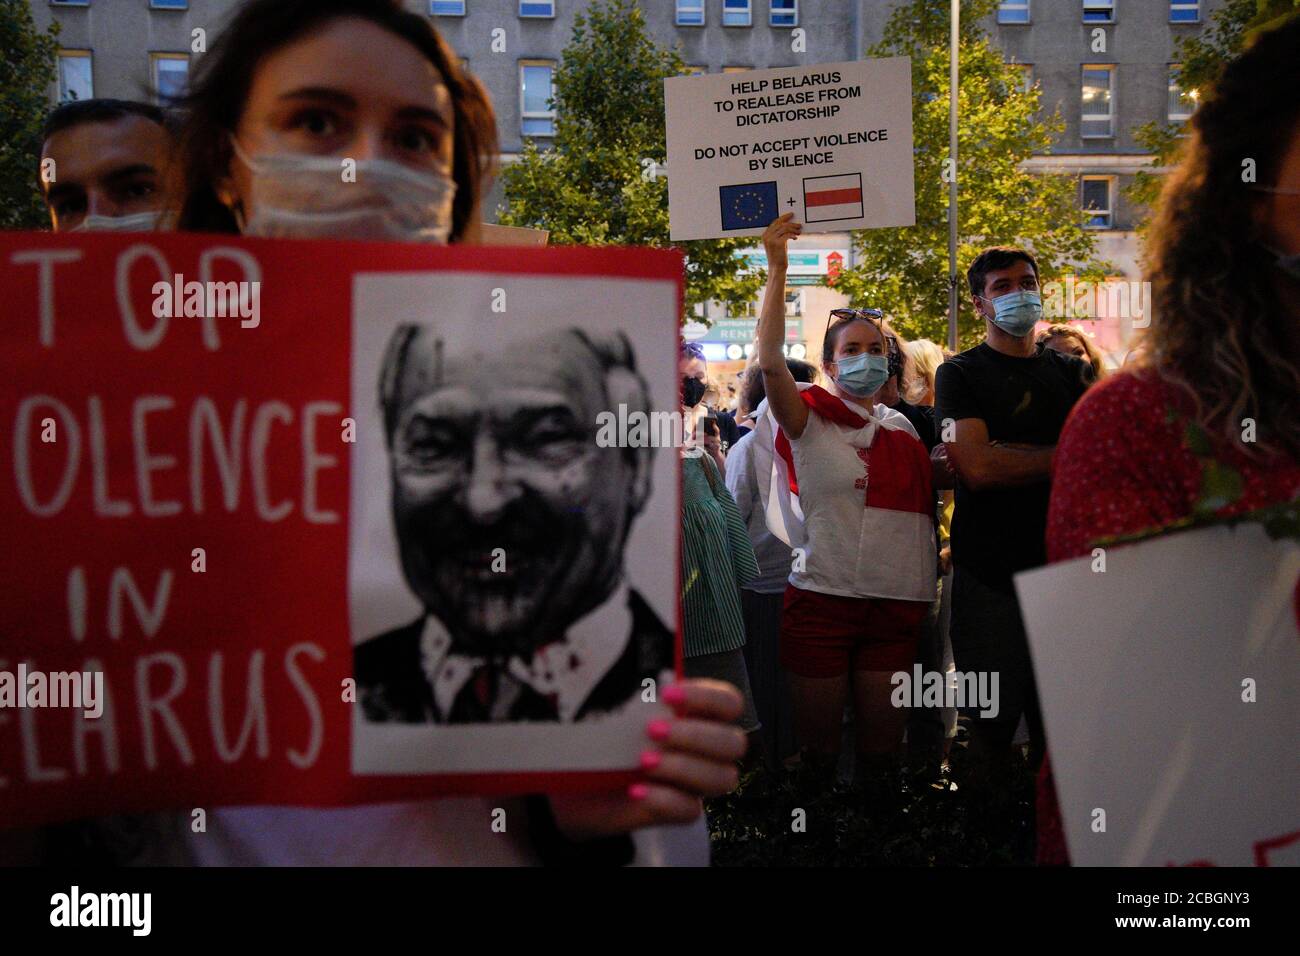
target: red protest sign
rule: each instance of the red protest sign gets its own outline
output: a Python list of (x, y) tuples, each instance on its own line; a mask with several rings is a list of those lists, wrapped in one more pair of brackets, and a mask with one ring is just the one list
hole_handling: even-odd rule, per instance
[(177, 806), (249, 804), (335, 805), (457, 792), (514, 792), (607, 786), (634, 768), (655, 682), (675, 667), (678, 513), (675, 454), (596, 441), (598, 417), (623, 405), (674, 410), (682, 260), (675, 254), (643, 250), (463, 249), (165, 234), (112, 236), (0, 233), (0, 274), (7, 338), (0, 510), (9, 545), (0, 555), (7, 596), (0, 613), (0, 826)]

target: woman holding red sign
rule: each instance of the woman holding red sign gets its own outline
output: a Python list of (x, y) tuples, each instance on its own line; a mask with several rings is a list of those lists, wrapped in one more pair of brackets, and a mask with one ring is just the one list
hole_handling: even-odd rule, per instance
[[(437, 243), (477, 241), (480, 202), (497, 150), (494, 113), (486, 94), (424, 17), (404, 11), (398, 0), (249, 0), (241, 8), (195, 71), (180, 139), (181, 171), (174, 198), (180, 228), (268, 237), (372, 239)], [(206, 834), (192, 840), (183, 826), (155, 856), (169, 861), (187, 856), (202, 863), (417, 863), (543, 861), (627, 862), (632, 847), (623, 835), (638, 828), (698, 821), (702, 798), (734, 788), (745, 738), (731, 723), (741, 712), (737, 690), (722, 682), (687, 680), (661, 691), (677, 718), (648, 725), (640, 780), (623, 791), (531, 800), (527, 841), (496, 836), (480, 813), (483, 802), (445, 801), (321, 810), (263, 807), (215, 810)], [(470, 836), (470, 816), (484, 836), (477, 841)]]

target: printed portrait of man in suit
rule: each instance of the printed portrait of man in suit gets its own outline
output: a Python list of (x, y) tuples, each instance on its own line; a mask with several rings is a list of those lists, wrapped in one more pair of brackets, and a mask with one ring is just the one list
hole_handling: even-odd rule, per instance
[(354, 650), (354, 673), (365, 720), (376, 722), (465, 724), (525, 721), (579, 721), (621, 708), (642, 692), (642, 681), (673, 667), (673, 634), (625, 578), (624, 551), (630, 530), (650, 495), (651, 448), (599, 447), (596, 417), (603, 410), (649, 411), (649, 396), (624, 335), (596, 336), (573, 329), (492, 338), (458, 354), (448, 354), (432, 326), (400, 325), (388, 342), (381, 371), (380, 398), (389, 459), (393, 521), (405, 584), (425, 608), (417, 620), (359, 643)]

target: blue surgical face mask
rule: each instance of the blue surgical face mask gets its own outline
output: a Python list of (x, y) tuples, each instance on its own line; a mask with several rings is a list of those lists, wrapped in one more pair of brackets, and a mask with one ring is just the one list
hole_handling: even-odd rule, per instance
[(876, 355), (864, 352), (836, 359), (837, 373), (835, 380), (836, 385), (846, 392), (856, 397), (869, 397), (881, 388), (889, 377), (889, 361), (887, 355)]
[(1010, 335), (1019, 338), (1030, 334), (1041, 317), (1042, 311), (1041, 297), (1038, 292), (1019, 290), (990, 299), (980, 296), (987, 302), (994, 306), (995, 314), (992, 320), (995, 325)]

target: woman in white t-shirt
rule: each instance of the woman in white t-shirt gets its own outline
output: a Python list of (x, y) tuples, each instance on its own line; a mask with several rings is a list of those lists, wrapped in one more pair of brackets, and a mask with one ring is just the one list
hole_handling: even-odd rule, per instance
[(785, 497), (780, 507), (769, 501), (768, 513), (776, 522), (787, 517), (783, 531), (792, 546), (792, 567), (782, 612), (781, 661), (790, 674), (796, 734), (807, 762), (832, 772), (838, 759), (845, 706), (852, 694), (859, 779), (881, 787), (900, 742), (906, 711), (893, 703), (896, 672), (910, 673), (923, 620), (933, 596), (936, 559), (933, 530), (934, 510), (930, 458), (906, 417), (872, 400), (888, 375), (887, 348), (878, 310), (835, 309), (824, 340), (822, 367), (831, 387), (796, 385), (782, 354), (787, 243), (803, 229), (787, 214), (772, 222), (763, 236), (768, 262), (767, 287), (759, 325), (757, 350), (770, 412), (781, 432), (774, 437), (773, 497)]

